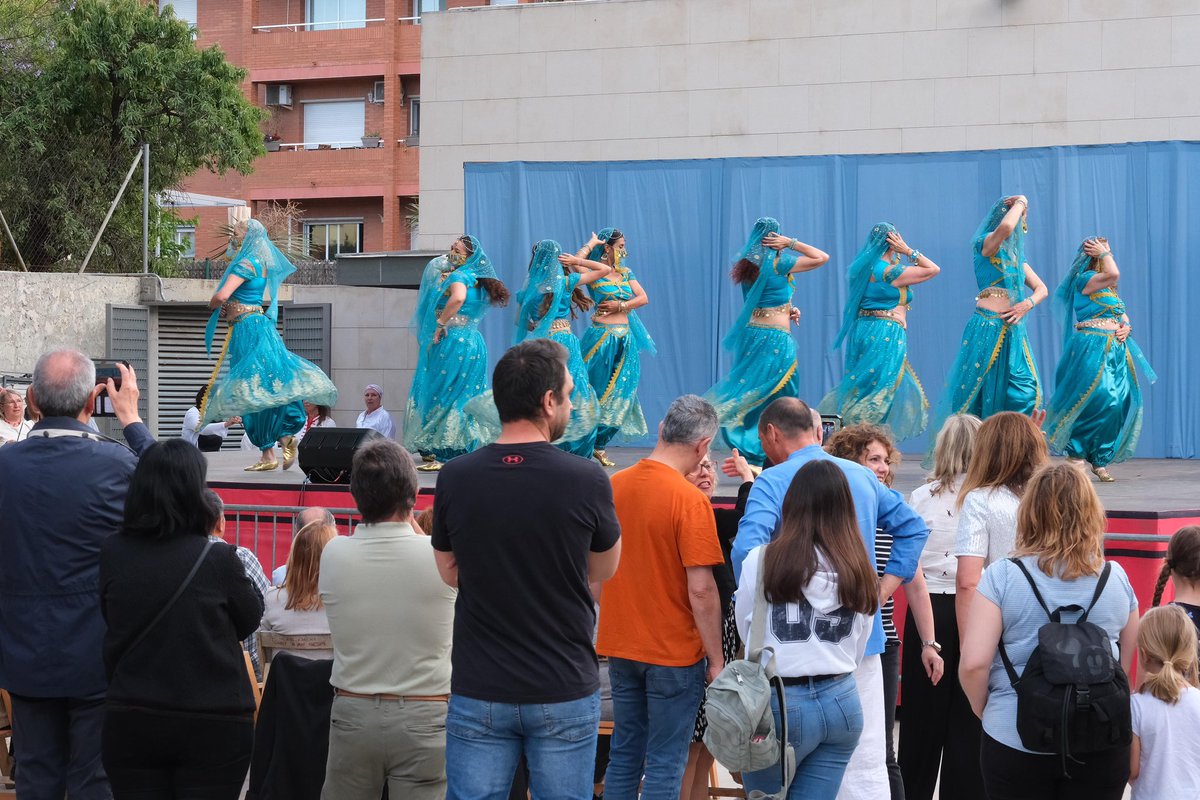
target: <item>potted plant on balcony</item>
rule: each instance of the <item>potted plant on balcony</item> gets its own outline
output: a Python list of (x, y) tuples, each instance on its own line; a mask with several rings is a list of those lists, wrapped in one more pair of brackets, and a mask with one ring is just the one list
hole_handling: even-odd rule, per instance
[(377, 131), (364, 134), (361, 138), (362, 148), (377, 148), (381, 146), (382, 137)]
[(279, 151), (282, 137), (277, 133), (272, 131), (265, 134), (264, 137), (264, 146), (268, 152), (275, 152)]

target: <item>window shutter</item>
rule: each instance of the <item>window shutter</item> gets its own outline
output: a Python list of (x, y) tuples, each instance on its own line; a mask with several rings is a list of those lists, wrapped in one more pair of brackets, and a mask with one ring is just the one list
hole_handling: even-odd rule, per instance
[(283, 340), (289, 351), (310, 361), (322, 369), (327, 375), (331, 375), (330, 351), (331, 327), (331, 304), (288, 304), (280, 306), (283, 328)]
[[(149, 366), (149, 308), (144, 306), (129, 306), (108, 304), (106, 314), (106, 358), (127, 361), (136, 372), (141, 393), (138, 404), (142, 418), (148, 421), (148, 402), (149, 388), (152, 384)], [(120, 441), (125, 442), (120, 424), (115, 418), (97, 418), (97, 424), (103, 434)]]
[(343, 147), (360, 147), (362, 137), (365, 131), (365, 100), (355, 101), (317, 102), (304, 103), (304, 129), (303, 138), (307, 149), (315, 149), (320, 144), (329, 144), (336, 148)]

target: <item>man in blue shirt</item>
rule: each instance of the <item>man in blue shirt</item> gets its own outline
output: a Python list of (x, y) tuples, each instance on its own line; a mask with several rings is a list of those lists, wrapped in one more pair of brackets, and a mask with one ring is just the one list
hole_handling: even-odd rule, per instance
[[(137, 412), (138, 389), (134, 370), (120, 365), (121, 389), (111, 379), (97, 386), (93, 361), (75, 350), (62, 350), (44, 354), (36, 364), (27, 402), (43, 416), (23, 441), (0, 448), (0, 651), (0, 684), (12, 694), (17, 793), (19, 797), (106, 800), (112, 796), (101, 762), (101, 736), (107, 680), (101, 655), (106, 627), (99, 608), (99, 552), (102, 541), (121, 527), (128, 485), (140, 454), (155, 442)], [(106, 389), (129, 447), (95, 433), (89, 424), (96, 397)]]
[[(874, 563), (876, 529), (881, 529), (893, 536), (893, 548), (880, 584), (880, 599), (886, 599), (904, 582), (914, 577), (929, 530), (922, 518), (906, 505), (899, 493), (882, 485), (870, 471), (857, 463), (829, 455), (821, 448), (821, 427), (809, 405), (795, 398), (778, 398), (766, 407), (759, 418), (759, 433), (766, 456), (776, 465), (764, 470), (751, 489), (732, 550), (735, 575), (740, 577), (742, 563), (751, 550), (774, 539), (781, 519), (783, 498), (797, 473), (808, 462), (818, 459), (831, 460), (843, 470), (850, 487), (858, 522), (869, 557)], [(864, 732), (843, 780), (843, 791), (854, 786), (856, 798), (890, 797), (884, 751), (884, 704), (879, 656), (886, 646), (881, 617), (877, 610), (861, 667), (855, 673), (864, 714)]]

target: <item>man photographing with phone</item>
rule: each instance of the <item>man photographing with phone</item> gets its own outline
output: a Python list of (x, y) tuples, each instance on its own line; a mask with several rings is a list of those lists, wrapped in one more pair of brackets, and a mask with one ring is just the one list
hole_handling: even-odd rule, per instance
[[(155, 442), (137, 412), (139, 393), (135, 371), (123, 363), (114, 364), (120, 383), (110, 377), (98, 384), (94, 361), (74, 349), (47, 352), (37, 362), (27, 394), (28, 405), (42, 417), (25, 440), (0, 448), (0, 602), (0, 684), (12, 694), (17, 792), (20, 797), (106, 800), (112, 796), (101, 762), (101, 735), (106, 676), (101, 652), (105, 626), (99, 610), (99, 554), (101, 542), (121, 527), (127, 490), (139, 456)], [(121, 424), (129, 447), (96, 433), (89, 425), (100, 393)]]

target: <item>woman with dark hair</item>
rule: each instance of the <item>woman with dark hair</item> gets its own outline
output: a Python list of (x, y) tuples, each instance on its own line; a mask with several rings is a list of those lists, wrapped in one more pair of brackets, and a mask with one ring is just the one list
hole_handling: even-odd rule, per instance
[[(901, 456), (888, 429), (878, 425), (859, 423), (844, 428), (833, 434), (825, 444), (826, 451), (836, 457), (854, 461), (870, 469), (881, 483), (890, 488)], [(894, 620), (894, 595), (884, 599), (881, 614), (886, 643), (881, 658), (885, 723), (885, 754), (891, 798), (905, 798), (904, 783), (896, 755), (894, 735), (901, 669), (901, 643)], [(935, 686), (943, 678), (944, 669), (941, 648), (935, 634), (933, 613), (928, 590), (922, 572), (918, 570), (912, 581), (902, 585), (911, 615), (920, 634), (920, 642), (905, 651), (906, 661), (915, 661), (923, 679)], [(893, 537), (880, 527), (875, 533), (875, 562), (878, 575), (882, 578), (891, 554)]]
[(574, 385), (569, 399), (572, 406), (567, 430), (555, 444), (559, 448), (585, 458), (592, 458), (595, 449), (598, 415), (598, 402), (595, 390), (591, 387), (579, 340), (571, 330), (571, 320), (577, 311), (586, 312), (592, 308), (593, 302), (582, 289), (609, 275), (613, 269), (611, 265), (561, 253), (559, 242), (543, 239), (534, 246), (524, 286), (517, 296), (519, 307), (515, 343), (534, 338), (548, 338), (564, 346), (568, 352), (568, 369)]
[(1181, 607), (1192, 621), (1200, 637), (1200, 526), (1191, 525), (1180, 528), (1169, 540), (1165, 559), (1156, 583), (1151, 605), (1156, 607), (1160, 604), (1168, 581), (1172, 582), (1174, 594), (1173, 604)]
[(933, 430), (937, 432), (948, 415), (968, 413), (985, 419), (1003, 410), (1029, 414), (1042, 406), (1043, 399), (1038, 370), (1030, 348), (1024, 318), (1048, 293), (1046, 286), (1025, 260), (1028, 201), (1023, 195), (998, 199), (981, 223), (972, 241), (974, 271), (979, 291), (975, 310), (964, 331), (957, 358), (946, 379), (944, 392), (935, 414)]
[[(804, 465), (796, 474), (784, 498), (779, 533), (771, 543), (754, 548), (743, 563), (735, 604), (738, 629), (744, 641), (748, 636), (760, 580), (773, 622), (765, 626), (763, 645), (774, 649), (776, 669), (785, 686), (786, 709), (780, 709), (773, 693), (772, 708), (779, 730), (781, 713), (786, 713), (797, 766), (787, 797), (791, 800), (834, 800), (847, 765), (862, 733), (863, 716), (853, 672), (862, 660), (878, 603), (878, 578), (863, 546), (850, 489), (840, 467), (828, 460), (816, 460)], [(747, 791), (778, 792), (781, 784), (778, 766), (743, 775)], [(819, 619), (820, 636), (812, 635)]]
[(961, 639), (964, 635), (969, 610), (983, 569), (995, 561), (1008, 557), (1015, 545), (1017, 534), (1017, 512), (1026, 484), (1034, 472), (1047, 462), (1049, 456), (1045, 438), (1038, 426), (1029, 416), (1014, 412), (1001, 412), (986, 420), (980, 426), (970, 464), (958, 494), (959, 518), (955, 548), (957, 559), (955, 607)]
[(442, 462), (472, 450), (486, 442), (486, 429), (467, 408), (468, 402), (488, 390), (487, 349), (478, 325), (491, 306), (507, 306), (510, 292), (498, 278), (493, 265), (474, 236), (464, 235), (455, 240), (448, 254), (432, 259), (425, 269), (412, 322), (419, 345), (417, 365), (406, 406), (403, 443), (411, 452), (420, 452), (425, 463), (418, 469), (431, 472), (441, 469)]
[[(223, 348), (208, 383), (208, 390), (200, 409), (203, 423), (241, 416), (250, 442), (260, 451), (260, 460), (246, 471), (269, 471), (279, 467), (273, 450), (277, 442), (283, 450), (283, 469), (291, 468), (297, 455), (297, 435), (305, 423), (302, 400), (333, 406), (336, 402), (337, 389), (327, 375), (317, 366), (287, 350), (276, 328), (278, 297), (281, 284), (296, 269), (270, 240), (261, 222), (251, 219), (241, 246), (233, 257), (209, 303), (212, 312), (206, 330), (206, 346), (210, 352), (219, 317), (224, 317), (229, 327)], [(218, 381), (223, 361), (229, 359), (228, 373)]]
[(1158, 378), (1131, 336), (1132, 327), (1124, 304), (1116, 292), (1120, 274), (1107, 240), (1096, 236), (1082, 242), (1071, 268), (1056, 291), (1055, 303), (1063, 324), (1064, 349), (1056, 371), (1056, 390), (1048, 406), (1046, 425), (1050, 446), (1073, 460), (1086, 462), (1101, 482), (1114, 481), (1106, 466), (1129, 459), (1134, 453), (1142, 427), (1143, 399), (1135, 368), (1139, 366), (1151, 384)]
[(241, 422), (240, 417), (234, 417), (218, 422), (213, 422), (201, 427), (200, 423), (201, 417), (200, 411), (209, 387), (205, 385), (200, 387), (195, 396), (194, 405), (188, 408), (185, 413), (182, 425), (180, 438), (199, 448), (203, 452), (215, 452), (220, 450), (222, 442), (230, 427)]
[(104, 765), (116, 798), (196, 798), (237, 800), (250, 762), (255, 704), (240, 642), (258, 628), (264, 601), (247, 576), (233, 546), (210, 541), (208, 534), (217, 522), (204, 498), (206, 461), (197, 449), (178, 439), (155, 444), (141, 457), (129, 486), (122, 530), (104, 541), (100, 557), (101, 611), (107, 623), (103, 654), (109, 683), (102, 748)]
[(721, 436), (729, 447), (738, 449), (751, 464), (762, 465), (765, 457), (758, 433), (758, 416), (775, 397), (798, 396), (796, 344), (788, 327), (799, 320), (799, 311), (790, 304), (794, 289), (794, 275), (816, 269), (828, 261), (829, 256), (819, 249), (779, 234), (779, 222), (772, 217), (758, 219), (731, 272), (732, 279), (742, 290), (744, 301), (741, 313), (723, 340), (723, 346), (733, 352), (733, 364), (728, 374), (705, 393), (705, 397), (715, 408), (721, 423)]
[[(1115, 684), (1125, 683), (1134, 658), (1140, 606), (1125, 572), (1117, 562), (1105, 562), (1103, 540), (1107, 522), (1105, 512), (1087, 475), (1075, 466), (1060, 463), (1044, 466), (1028, 478), (1016, 518), (1017, 535), (1012, 557), (996, 560), (984, 574), (970, 608), (960, 665), (960, 683), (983, 727), (980, 759), (985, 790), (989, 800), (1120, 800), (1130, 773), (1131, 730), (1128, 693), (1122, 703), (1109, 705), (1110, 697), (1092, 695), (1099, 713), (1089, 715), (1089, 740), (1105, 739), (1107, 748), (1080, 752), (1078, 747), (1067, 754), (1035, 751), (1028, 746), (1017, 720), (1026, 713), (1015, 689), (1040, 641), (1039, 630), (1050, 621), (1079, 622), (1086, 608), (1086, 622), (1101, 629), (1114, 664), (1097, 651), (1083, 649), (1094, 674), (1111, 663)], [(1063, 715), (1085, 705), (1082, 701), (1063, 708)], [(1088, 644), (1073, 640), (1075, 648), (1088, 648)]]
[(298, 441), (302, 441), (304, 437), (312, 428), (337, 427), (337, 422), (331, 417), (331, 408), (326, 405), (319, 405), (304, 401), (304, 408), (307, 419), (304, 427), (297, 437)]
[(582, 338), (581, 347), (590, 382), (598, 398), (598, 424), (593, 456), (606, 468), (616, 464), (607, 458), (606, 447), (615, 436), (632, 439), (646, 435), (647, 426), (637, 395), (640, 378), (640, 351), (655, 352), (654, 344), (634, 309), (647, 305), (649, 301), (646, 293), (632, 271), (623, 262), (627, 255), (624, 235), (620, 230), (609, 227), (594, 235), (576, 255), (613, 267), (613, 273), (589, 285), (589, 291), (596, 304), (592, 317), (592, 324)]

